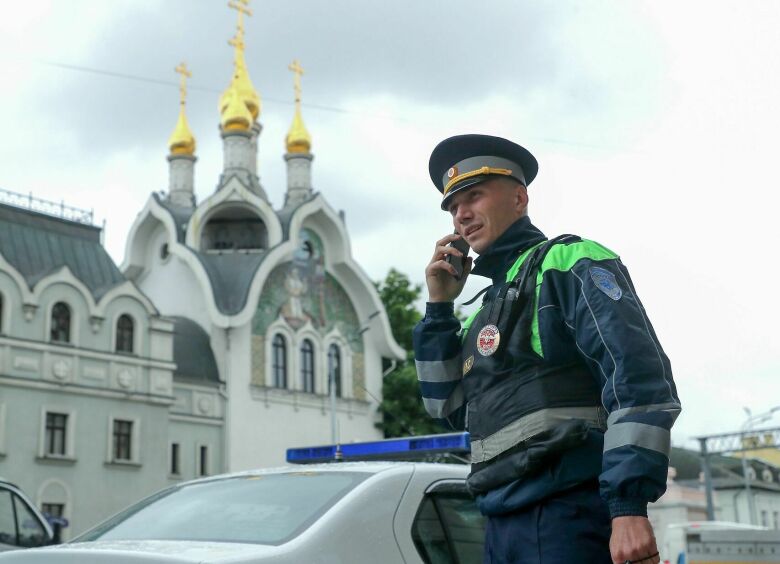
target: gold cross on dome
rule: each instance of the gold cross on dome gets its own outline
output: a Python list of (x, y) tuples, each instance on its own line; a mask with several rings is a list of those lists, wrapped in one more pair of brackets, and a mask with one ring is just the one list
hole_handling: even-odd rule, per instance
[(304, 73), (304, 69), (300, 65), (299, 61), (296, 58), (287, 68), (295, 74), (294, 83), (294, 87), (296, 99), (296, 102), (300, 102), (301, 96), (301, 83), (300, 78)]
[(174, 69), (176, 73), (180, 74), (180, 103), (183, 105), (186, 99), (186, 80), (192, 76), (192, 74), (186, 66), (186, 62), (182, 62)]
[(244, 30), (243, 19), (243, 15), (252, 16), (252, 13), (248, 6), (249, 4), (249, 0), (231, 0), (227, 3), (229, 8), (237, 10), (238, 14), (238, 18), (237, 27), (240, 35), (243, 35)]

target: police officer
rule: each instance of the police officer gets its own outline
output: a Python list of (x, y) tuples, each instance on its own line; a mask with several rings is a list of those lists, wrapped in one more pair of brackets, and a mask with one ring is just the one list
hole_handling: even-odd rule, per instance
[[(671, 426), (681, 410), (671, 369), (624, 265), (615, 253), (598, 243), (570, 235), (549, 240), (529, 220), (527, 187), (537, 174), (538, 162), (525, 148), (505, 139), (483, 135), (462, 135), (443, 140), (433, 151), (428, 165), (431, 178), (443, 196), (441, 208), (451, 214), (456, 233), (440, 238), (425, 272), (429, 296), (425, 316), (414, 330), (415, 359), (426, 411), (450, 428), (470, 431), (473, 467), (467, 482), (487, 520), (485, 562), (552, 564), (658, 563), (658, 550), (646, 508), (665, 491)], [(482, 306), (461, 326), (452, 307), (470, 273), (489, 278), (492, 283), (482, 297)], [(464, 239), (479, 256), (474, 262), (451, 244)], [(462, 277), (452, 263), (464, 259)]]

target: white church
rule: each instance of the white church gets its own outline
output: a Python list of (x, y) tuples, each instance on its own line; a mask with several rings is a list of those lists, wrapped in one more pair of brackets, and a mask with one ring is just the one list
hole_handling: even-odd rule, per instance
[(100, 244), (100, 230), (83, 219), (0, 198), (0, 476), (21, 485), (42, 509), (71, 519), (70, 537), (139, 498), (178, 481), (203, 475), (283, 464), (286, 448), (380, 438), (377, 409), (382, 396), (383, 368), (406, 356), (393, 337), (385, 310), (372, 283), (351, 255), (349, 237), (343, 219), (312, 186), (311, 138), (304, 125), (300, 105), (300, 66), (295, 61), (296, 106), (286, 145), (287, 182), (283, 207), (274, 210), (256, 172), (261, 103), (245, 65), (243, 20), (248, 0), (230, 4), (238, 13), (232, 80), (218, 101), (225, 162), (213, 194), (197, 203), (193, 183), (197, 148), (185, 114), (187, 69), (181, 64), (181, 103), (178, 121), (169, 142), (169, 187), (166, 193), (152, 193), (128, 233), (124, 262), (117, 268)]

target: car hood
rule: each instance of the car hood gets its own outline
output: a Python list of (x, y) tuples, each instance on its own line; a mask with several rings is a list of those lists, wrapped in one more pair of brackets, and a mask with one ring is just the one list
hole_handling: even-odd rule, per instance
[(278, 547), (256, 544), (180, 541), (145, 540), (99, 541), (67, 544), (51, 547), (18, 551), (3, 557), (2, 563), (47, 564), (95, 564), (109, 562), (113, 564), (180, 564), (207, 563), (229, 561), (241, 561), (243, 557), (254, 559), (273, 554), (278, 552)]

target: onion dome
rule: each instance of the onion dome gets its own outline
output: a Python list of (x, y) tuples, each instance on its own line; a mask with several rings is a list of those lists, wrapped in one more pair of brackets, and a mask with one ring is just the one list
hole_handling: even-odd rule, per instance
[(291, 127), (286, 137), (287, 153), (309, 153), (311, 148), (311, 137), (304, 124), (301, 114), (301, 87), (300, 78), (304, 72), (298, 60), (294, 60), (287, 68), (295, 74), (294, 82), (295, 100), (295, 113)]
[(296, 110), (291, 127), (286, 137), (286, 144), (288, 153), (309, 153), (311, 148), (311, 137), (304, 124), (298, 107)]
[(170, 154), (175, 155), (185, 155), (190, 156), (194, 155), (196, 144), (195, 138), (190, 130), (186, 116), (185, 108), (186, 106), (186, 78), (190, 77), (191, 73), (186, 67), (185, 63), (181, 63), (174, 70), (181, 75), (180, 82), (180, 111), (176, 125), (168, 141)]
[(229, 89), (222, 95), (225, 100), (225, 104), (222, 110), (221, 123), (223, 131), (249, 131), (254, 121), (249, 109), (242, 99), (240, 93), (234, 89)]
[(180, 108), (180, 111), (177, 123), (168, 141), (169, 148), (172, 155), (186, 155), (190, 156), (194, 155), (196, 145), (196, 141), (189, 127), (185, 113), (185, 107), (183, 103)]

